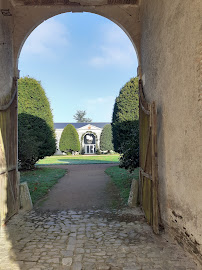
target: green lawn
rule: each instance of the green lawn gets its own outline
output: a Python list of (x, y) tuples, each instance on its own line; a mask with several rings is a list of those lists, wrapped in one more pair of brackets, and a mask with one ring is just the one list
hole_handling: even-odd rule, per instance
[(42, 198), (46, 195), (53, 185), (57, 183), (59, 179), (65, 175), (66, 171), (65, 169), (42, 168), (41, 168), (38, 168), (32, 171), (21, 171), (20, 176), (21, 174), (20, 181), (21, 182), (25, 182), (25, 180), (28, 184), (29, 189), (33, 204), (35, 204), (38, 200)]
[(84, 155), (66, 156), (53, 156), (47, 157), (38, 161), (37, 165), (63, 165), (90, 164), (110, 163), (119, 163), (119, 155), (117, 154), (115, 155), (96, 155), (90, 156)]
[(123, 204), (127, 204), (128, 199), (130, 191), (131, 184), (133, 179), (137, 179), (138, 181), (139, 175), (139, 168), (136, 169), (131, 173), (123, 168), (119, 168), (118, 166), (114, 166), (106, 169), (105, 172), (111, 177), (112, 181), (118, 189), (120, 194), (120, 196), (123, 202)]

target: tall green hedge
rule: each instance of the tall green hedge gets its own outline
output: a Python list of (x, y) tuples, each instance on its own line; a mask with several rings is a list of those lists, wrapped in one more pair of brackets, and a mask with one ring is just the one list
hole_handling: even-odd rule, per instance
[(56, 149), (56, 144), (53, 121), (53, 117), (48, 99), (46, 96), (45, 92), (40, 83), (33, 78), (25, 77), (19, 79), (18, 84), (18, 150), (19, 154), (18, 156), (20, 164), (23, 169), (29, 169), (33, 167), (36, 162), (40, 159), (50, 155), (54, 154)]
[(112, 139), (113, 139), (112, 133), (112, 129), (111, 124), (106, 124), (108, 125), (105, 125), (102, 131), (100, 139), (100, 149), (103, 151), (107, 151), (114, 150)]
[(132, 171), (139, 166), (139, 120), (135, 120), (132, 125), (133, 126), (131, 129), (130, 133), (130, 137), (127, 138), (127, 140), (124, 140), (121, 145), (121, 151), (120, 162), (119, 166), (129, 170)]
[(135, 128), (137, 126), (136, 125), (135, 121), (139, 119), (139, 101), (138, 90), (139, 92), (138, 85), (138, 78), (136, 77), (137, 78), (133, 78), (122, 87), (118, 96), (115, 101), (112, 120), (113, 142), (115, 151), (120, 153), (122, 152), (122, 148), (121, 146), (124, 141), (126, 141), (131, 138), (131, 130)]
[(50, 103), (46, 95), (45, 91), (42, 87), (40, 82), (33, 78), (27, 77), (23, 77), (18, 80), (18, 112), (19, 114), (24, 113), (38, 117), (46, 121), (47, 125), (52, 129), (54, 130), (54, 127), (52, 111), (50, 105)]
[(120, 162), (120, 166), (132, 170), (139, 165), (139, 95), (138, 97), (139, 88), (138, 77), (133, 78), (122, 87), (118, 96), (115, 101), (112, 120), (112, 127), (114, 148), (117, 153), (118, 151), (121, 155)]
[(70, 124), (68, 124), (64, 129), (61, 135), (60, 141), (59, 143), (59, 147), (62, 152), (67, 152), (65, 153), (76, 151), (80, 151), (80, 147), (79, 136), (74, 126)]

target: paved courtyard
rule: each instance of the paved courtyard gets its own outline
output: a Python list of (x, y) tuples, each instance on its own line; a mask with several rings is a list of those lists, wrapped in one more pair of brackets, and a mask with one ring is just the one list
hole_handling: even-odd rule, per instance
[(151, 229), (145, 221), (140, 211), (136, 210), (134, 214), (123, 212), (125, 210), (113, 211), (102, 210), (76, 211), (36, 212), (34, 210), (24, 216), (20, 214), (13, 217), (1, 231), (0, 260), (0, 269), (5, 270), (40, 270), (44, 269), (49, 270), (95, 270), (148, 270), (152, 269), (159, 270), (193, 270), (202, 268), (196, 266), (190, 255), (186, 253), (174, 242), (164, 234), (157, 236), (153, 234)]

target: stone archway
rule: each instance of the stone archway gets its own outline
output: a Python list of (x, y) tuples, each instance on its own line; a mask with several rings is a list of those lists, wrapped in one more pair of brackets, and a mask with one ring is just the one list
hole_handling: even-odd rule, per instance
[(164, 224), (175, 234), (177, 239), (185, 244), (187, 248), (196, 254), (201, 260), (202, 248), (202, 227), (201, 192), (202, 186), (201, 177), (201, 156), (200, 152), (201, 138), (201, 64), (201, 6), (199, 0), (187, 1), (127, 0), (6, 0), (0, 0), (0, 9), (0, 116), (1, 145), (0, 150), (0, 176), (1, 190), (6, 191), (0, 199), (1, 211), (1, 221), (8, 217), (8, 202), (13, 200), (12, 195), (18, 194), (16, 190), (7, 194), (8, 185), (17, 183), (17, 132), (16, 91), (15, 82), (18, 75), (18, 56), (24, 42), (32, 30), (44, 20), (64, 12), (92, 12), (103, 16), (118, 24), (128, 35), (135, 46), (141, 68), (137, 71), (143, 82), (145, 97), (148, 102), (155, 100), (157, 104), (158, 118), (158, 172), (159, 176), (160, 206)]
[(68, 5), (62, 6), (52, 5), (51, 9), (44, 6), (36, 6), (33, 14), (34, 20), (27, 15), (22, 18), (19, 14), (25, 13), (29, 14), (29, 11), (32, 10), (32, 4), (24, 6), (16, 6), (17, 16), (15, 17), (16, 23), (19, 27), (14, 30), (14, 41), (15, 45), (14, 50), (14, 54), (16, 70), (16, 73), (18, 73), (18, 59), (22, 48), (27, 38), (34, 29), (44, 21), (54, 16), (62, 13), (73, 12), (87, 12), (96, 14), (104, 17), (110, 20), (116, 24), (124, 31), (131, 41), (133, 45), (137, 55), (138, 60), (140, 63), (140, 29), (139, 14), (139, 10), (137, 5), (130, 5), (130, 10), (133, 11), (133, 16), (127, 12), (128, 8), (123, 9), (114, 5), (102, 5), (104, 6), (96, 5), (95, 6), (89, 5), (72, 5), (74, 6)]
[[(19, 76), (18, 65), (18, 60), (23, 44), (31, 32), (41, 23), (45, 20), (59, 14), (67, 12), (88, 12), (97, 14), (106, 17), (120, 26), (129, 37), (134, 46), (138, 56), (140, 52), (140, 32), (139, 9), (136, 0), (127, 0), (127, 4), (124, 0), (118, 3), (109, 1), (105, 3), (95, 2), (90, 3), (70, 2), (65, 0), (55, 1), (44, 1), (16, 0), (8, 2), (3, 0), (2, 3), (2, 16), (0, 22), (0, 32), (7, 42), (5, 46), (0, 51), (0, 55), (4, 56), (3, 60), (6, 66), (7, 73), (2, 73), (3, 79), (0, 83), (0, 89), (5, 89), (0, 95), (1, 106), (2, 112), (6, 106), (6, 115), (16, 115), (17, 111), (14, 114), (13, 109), (17, 100), (16, 91), (17, 91), (16, 81)], [(15, 172), (14, 179), (17, 179), (17, 142), (17, 121), (13, 122), (15, 133), (11, 134), (12, 139), (6, 140), (6, 134), (11, 132), (9, 126), (6, 127), (3, 145), (8, 149), (12, 149), (14, 159), (11, 162), (6, 155), (6, 167), (11, 168), (9, 167), (15, 168)], [(3, 222), (12, 215), (5, 213), (9, 211), (6, 204), (2, 202), (3, 207), (1, 218), (2, 222)], [(13, 181), (11, 186), (15, 186), (14, 194), (18, 193), (17, 187), (18, 185), (17, 181)], [(10, 176), (5, 176), (5, 185), (7, 185), (10, 180)], [(11, 195), (5, 200), (9, 201), (13, 200)], [(2, 175), (7, 172), (4, 167), (2, 170)], [(13, 211), (12, 209), (12, 214), (16, 212), (17, 208)], [(4, 119), (0, 125), (4, 125)], [(16, 87), (10, 87), (14, 84)], [(11, 104), (10, 99), (14, 102)], [(0, 71), (0, 78), (1, 76), (1, 69)], [(10, 171), (8, 175), (11, 175)]]

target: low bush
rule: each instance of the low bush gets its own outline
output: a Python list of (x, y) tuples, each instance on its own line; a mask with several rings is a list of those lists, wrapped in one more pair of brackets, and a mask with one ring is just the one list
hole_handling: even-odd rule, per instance
[(70, 124), (68, 124), (64, 129), (61, 136), (59, 144), (59, 147), (62, 152), (68, 153), (72, 153), (74, 151), (80, 151), (80, 145), (79, 136), (74, 126)]
[(101, 149), (96, 149), (96, 153), (97, 155), (101, 155), (103, 153), (99, 150)]
[(46, 121), (38, 117), (28, 114), (22, 113), (18, 115), (18, 140), (19, 142), (18, 149), (19, 169), (26, 170), (33, 169), (35, 164), (39, 159), (43, 159), (46, 156), (50, 156), (55, 153), (56, 146), (55, 143), (55, 138), (51, 128), (47, 125)]

